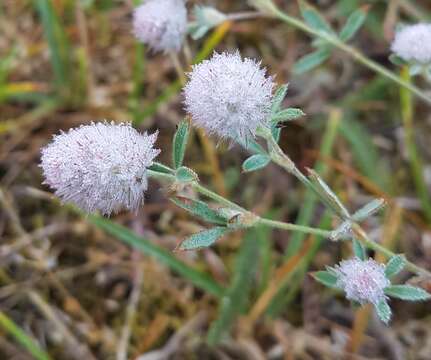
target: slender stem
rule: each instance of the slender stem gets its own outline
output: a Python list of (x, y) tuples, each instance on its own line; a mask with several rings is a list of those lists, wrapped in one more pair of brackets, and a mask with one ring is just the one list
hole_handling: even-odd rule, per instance
[(243, 12), (227, 14), (227, 20), (235, 21), (240, 20), (246, 20), (253, 19), (266, 16), (267, 15), (261, 12), (251, 11), (248, 12)]
[[(259, 224), (262, 225), (289, 231), (296, 231), (308, 234), (316, 235), (329, 238), (331, 231), (300, 225), (282, 222), (256, 216), (256, 220), (255, 225)], [(242, 207), (218, 194), (210, 190), (196, 182), (192, 182), (191, 185), (197, 192), (223, 205), (239, 211), (248, 213), (248, 211)], [(389, 258), (397, 254), (369, 239), (367, 235), (359, 225), (354, 223), (352, 227), (355, 234), (367, 248), (380, 252), (384, 255)], [(175, 175), (160, 172), (152, 170), (147, 170), (148, 176), (156, 179), (173, 183), (176, 181)], [(408, 261), (407, 262), (408, 269), (417, 274), (431, 277), (431, 272), (428, 271)], [(174, 172), (174, 171), (163, 164), (163, 167)]]
[[(397, 254), (389, 250), (383, 246), (371, 240), (363, 230), (358, 224), (353, 224), (353, 230), (355, 234), (359, 239), (366, 247), (370, 249), (381, 253), (389, 258)], [(420, 267), (413, 263), (407, 260), (406, 263), (406, 267), (411, 271), (419, 275), (423, 275), (431, 278), (431, 272), (425, 269)]]
[(358, 62), (379, 74), (391, 80), (401, 86), (409, 90), (417, 96), (429, 104), (431, 104), (431, 98), (425, 94), (422, 90), (410, 83), (402, 79), (394, 73), (368, 58), (355, 48), (343, 42), (336, 36), (320, 31), (314, 29), (310, 27), (304, 22), (283, 12), (274, 6), (272, 10), (272, 15), (281, 20), (309, 34), (322, 39), (334, 46), (344, 51)]
[(264, 218), (259, 218), (257, 222), (259, 224), (267, 226), (272, 228), (276, 228), (284, 230), (294, 231), (321, 236), (328, 238), (332, 232), (327, 230), (309, 227), (307, 226), (299, 225), (272, 220)]

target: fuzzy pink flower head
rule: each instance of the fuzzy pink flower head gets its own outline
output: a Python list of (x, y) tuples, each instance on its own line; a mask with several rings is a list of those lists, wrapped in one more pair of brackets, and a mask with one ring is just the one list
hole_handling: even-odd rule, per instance
[(347, 299), (357, 302), (361, 304), (370, 303), (376, 305), (382, 300), (386, 299), (384, 292), (385, 288), (390, 285), (390, 281), (385, 275), (385, 265), (378, 263), (372, 259), (362, 260), (355, 258), (348, 260), (344, 260), (334, 269), (337, 274), (338, 279), (336, 285), (345, 291)]
[(427, 64), (431, 64), (431, 24), (421, 23), (407, 26), (396, 32), (395, 38), (391, 46), (391, 50), (399, 57), (408, 62), (414, 62), (425, 65)]
[(184, 0), (148, 0), (135, 9), (133, 16), (133, 30), (134, 34), (138, 40), (150, 46), (155, 51), (161, 51), (165, 52), (174, 51), (178, 52), (181, 48), (187, 29), (187, 11), (185, 5)]
[(274, 86), (272, 77), (266, 77), (266, 69), (260, 67), (260, 63), (248, 58), (242, 59), (238, 51), (234, 53), (214, 54), (212, 58), (194, 66), (192, 71), (189, 75), (189, 80), (184, 89), (185, 105), (187, 112), (191, 114), (192, 119), (195, 125), (203, 129), (209, 134), (215, 134), (221, 138), (227, 138), (245, 143), (256, 135), (256, 130), (261, 126), (268, 126), (271, 109), (272, 93)]
[(42, 149), (41, 166), (45, 179), (45, 183), (55, 190), (55, 194), (65, 202), (73, 203), (85, 211), (90, 213), (98, 210), (107, 216), (123, 209), (135, 210), (143, 204), (144, 192), (147, 188), (147, 168), (152, 165), (154, 158), (161, 152), (153, 147), (157, 137), (157, 132), (150, 135), (138, 133), (130, 124), (119, 124), (102, 122), (81, 126), (55, 136), (52, 142)]

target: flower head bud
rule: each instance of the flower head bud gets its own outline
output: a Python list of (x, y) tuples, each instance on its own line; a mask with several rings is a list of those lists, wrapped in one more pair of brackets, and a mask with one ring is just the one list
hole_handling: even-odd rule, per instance
[(272, 92), (274, 85), (272, 77), (266, 77), (266, 69), (260, 68), (260, 63), (248, 58), (242, 60), (238, 51), (233, 54), (225, 53), (220, 54), (216, 53), (211, 59), (194, 66), (192, 71), (189, 75), (189, 81), (185, 87), (184, 92), (186, 109), (191, 115), (194, 123), (205, 130), (210, 134), (215, 134), (222, 138), (226, 138), (246, 142), (249, 138), (254, 137), (259, 126), (267, 126), (270, 114)]
[(380, 301), (385, 299), (384, 289), (391, 284), (385, 275), (385, 266), (371, 259), (366, 260), (353, 259), (342, 261), (335, 269), (338, 279), (336, 285), (345, 291), (347, 299), (357, 302), (361, 304), (370, 303), (377, 305)]
[(75, 128), (55, 136), (52, 142), (42, 149), (41, 164), (45, 179), (45, 183), (55, 190), (56, 195), (66, 202), (71, 202), (87, 212), (98, 210), (107, 215), (117, 212), (123, 208), (135, 210), (143, 203), (144, 192), (147, 188), (147, 169), (160, 151), (153, 146), (157, 137), (157, 133), (150, 135), (138, 133), (130, 124), (119, 124), (100, 122)]
[(149, 0), (135, 9), (133, 17), (133, 30), (136, 37), (142, 42), (149, 45), (155, 51), (161, 51), (165, 52), (172, 51), (179, 51), (183, 42), (187, 28), (187, 11), (185, 5), (184, 0)]
[(431, 64), (431, 24), (418, 23), (414, 25), (406, 26), (397, 32), (391, 47), (392, 51), (399, 57), (408, 62), (415, 62), (423, 65), (426, 64)]

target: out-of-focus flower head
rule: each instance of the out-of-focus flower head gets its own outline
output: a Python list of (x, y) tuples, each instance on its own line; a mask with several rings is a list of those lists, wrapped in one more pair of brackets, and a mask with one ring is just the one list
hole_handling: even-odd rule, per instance
[(244, 143), (256, 135), (256, 130), (261, 126), (268, 126), (271, 109), (272, 92), (274, 85), (272, 77), (266, 77), (266, 69), (260, 67), (260, 63), (248, 58), (242, 59), (239, 52), (231, 53), (214, 54), (212, 58), (194, 66), (192, 71), (189, 75), (189, 80), (184, 89), (185, 103), (186, 109), (190, 114), (195, 125), (203, 129), (210, 134), (215, 134), (222, 138), (227, 138)]
[(143, 204), (144, 192), (147, 188), (147, 168), (152, 165), (153, 159), (161, 152), (153, 147), (157, 137), (157, 132), (150, 135), (138, 133), (130, 124), (119, 124), (102, 122), (81, 126), (55, 136), (52, 142), (42, 149), (41, 166), (45, 179), (45, 183), (55, 190), (55, 194), (65, 202), (71, 202), (87, 212), (93, 212), (97, 210), (107, 215), (126, 209), (135, 210)]
[(431, 64), (431, 24), (419, 23), (420, 24), (411, 25), (402, 27), (399, 31), (397, 31), (393, 42), (390, 49), (399, 57), (408, 62), (415, 62), (423, 65), (427, 64)]
[(344, 260), (334, 269), (337, 275), (337, 286), (345, 291), (347, 299), (357, 302), (361, 304), (370, 303), (376, 305), (382, 300), (386, 299), (384, 292), (385, 288), (390, 285), (390, 281), (385, 275), (385, 265), (378, 263), (372, 259), (362, 260), (356, 258), (348, 260)]
[(133, 31), (137, 39), (142, 42), (149, 45), (155, 51), (160, 51), (167, 52), (180, 50), (187, 30), (187, 11), (185, 5), (184, 0), (148, 0), (135, 9), (133, 16)]

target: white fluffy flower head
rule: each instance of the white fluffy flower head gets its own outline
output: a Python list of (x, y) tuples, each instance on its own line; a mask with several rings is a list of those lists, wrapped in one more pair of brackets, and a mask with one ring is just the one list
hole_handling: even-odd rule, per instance
[(228, 138), (245, 142), (250, 138), (254, 137), (259, 126), (267, 126), (269, 120), (272, 96), (272, 92), (274, 85), (272, 77), (266, 77), (266, 69), (260, 67), (260, 63), (248, 58), (242, 59), (238, 51), (232, 54), (228, 53), (216, 54), (210, 59), (194, 66), (192, 71), (189, 75), (189, 81), (184, 89), (185, 102), (186, 110), (191, 114), (193, 122), (208, 133), (217, 135), (221, 138)]
[(182, 45), (187, 29), (187, 11), (185, 5), (184, 0), (148, 0), (135, 9), (133, 16), (133, 30), (136, 37), (142, 42), (149, 45), (155, 51), (161, 51), (165, 52), (172, 51), (179, 51)]
[(338, 279), (336, 285), (345, 291), (347, 299), (357, 302), (361, 304), (370, 303), (376, 305), (382, 300), (386, 299), (384, 292), (385, 288), (390, 285), (390, 281), (385, 275), (385, 266), (371, 259), (366, 260), (353, 259), (342, 261), (335, 269)]
[(66, 202), (71, 202), (87, 212), (98, 210), (107, 215), (117, 212), (123, 208), (135, 210), (143, 203), (144, 192), (147, 188), (147, 168), (152, 165), (153, 159), (161, 152), (153, 147), (158, 133), (150, 135), (138, 133), (130, 124), (119, 124), (100, 122), (81, 126), (55, 136), (52, 142), (42, 149), (41, 164), (45, 178), (45, 183), (55, 190), (56, 195)]
[(431, 24), (421, 23), (404, 27), (396, 33), (395, 38), (392, 44), (391, 48), (393, 52), (404, 60), (409, 62), (413, 61), (422, 64), (431, 64)]

